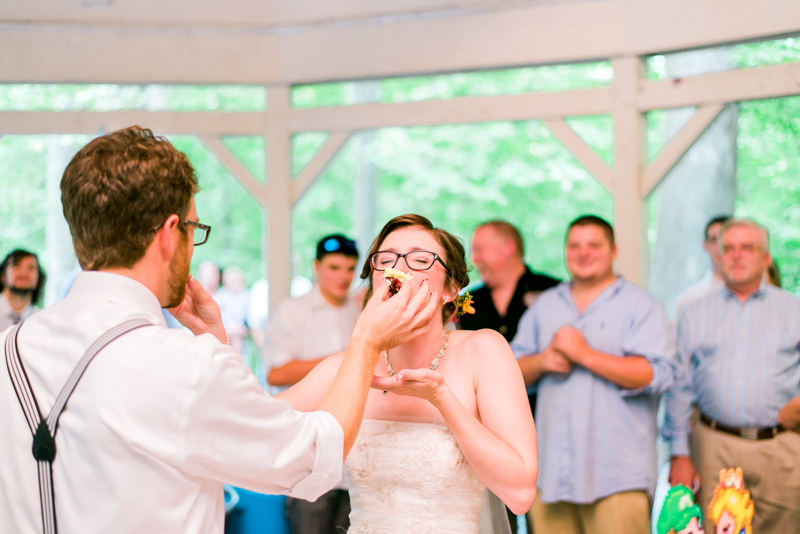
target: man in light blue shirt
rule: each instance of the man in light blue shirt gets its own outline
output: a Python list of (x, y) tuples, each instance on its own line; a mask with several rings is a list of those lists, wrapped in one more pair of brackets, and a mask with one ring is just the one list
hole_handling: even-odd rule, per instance
[(649, 532), (650, 503), (656, 484), (657, 409), (659, 398), (676, 381), (675, 341), (670, 319), (658, 300), (646, 291), (612, 272), (616, 251), (612, 227), (599, 217), (585, 216), (571, 222), (566, 239), (566, 263), (573, 279), (545, 292), (523, 316), (512, 346), (527, 384), (538, 391), (536, 418), (539, 453), (539, 491), (531, 513), (535, 532), (610, 534)]
[[(712, 497), (720, 469), (742, 466), (745, 486), (750, 490), (755, 507), (753, 532), (797, 532), (800, 527), (800, 365), (800, 298), (765, 282), (764, 275), (770, 262), (767, 231), (750, 220), (730, 220), (720, 231), (724, 287), (688, 305), (678, 321), (678, 357), (684, 371), (680, 385), (666, 397), (667, 417), (663, 433), (671, 445), (670, 483), (689, 485), (697, 477), (701, 484), (697, 501), (705, 510)], [(693, 405), (699, 411), (697, 425), (691, 426)]]

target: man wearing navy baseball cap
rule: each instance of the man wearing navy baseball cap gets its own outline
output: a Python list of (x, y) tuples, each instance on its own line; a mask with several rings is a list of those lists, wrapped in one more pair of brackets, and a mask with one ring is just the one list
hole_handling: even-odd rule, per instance
[[(318, 242), (316, 250), (316, 262), (321, 262), (326, 255), (333, 254), (340, 254), (346, 257), (352, 258), (357, 261), (359, 255), (357, 250), (355, 241), (340, 234), (332, 234), (323, 238)], [(318, 268), (315, 263), (315, 270)]]
[[(355, 273), (358, 255), (355, 242), (340, 233), (323, 237), (317, 244), (314, 263), (315, 283), (311, 291), (305, 295), (283, 301), (272, 316), (267, 327), (263, 356), (268, 383), (276, 389), (282, 389), (300, 381), (326, 357), (345, 349), (361, 310), (356, 300), (351, 298), (350, 289)], [(286, 505), (286, 510), (293, 534), (319, 534), (339, 531), (340, 526), (345, 532), (349, 527), (350, 502), (347, 492), (347, 481), (343, 480), (335, 489), (323, 495), (315, 503), (289, 498)]]

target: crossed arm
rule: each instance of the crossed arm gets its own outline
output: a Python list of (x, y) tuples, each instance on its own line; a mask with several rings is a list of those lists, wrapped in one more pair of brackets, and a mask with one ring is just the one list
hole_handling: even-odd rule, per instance
[(519, 363), (526, 384), (536, 383), (545, 373), (568, 373), (574, 365), (579, 365), (623, 388), (633, 390), (641, 388), (649, 384), (653, 378), (653, 370), (646, 358), (637, 355), (621, 357), (604, 353), (590, 348), (580, 330), (566, 326), (559, 329), (554, 336), (551, 344), (540, 353), (520, 358)]

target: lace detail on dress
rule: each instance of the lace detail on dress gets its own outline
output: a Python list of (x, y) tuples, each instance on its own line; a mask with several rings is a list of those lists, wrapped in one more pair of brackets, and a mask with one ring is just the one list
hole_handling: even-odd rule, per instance
[(485, 488), (466, 461), (449, 429), (445, 426), (436, 424), (365, 420), (355, 444), (347, 460), (347, 468), (351, 483), (351, 527), (348, 534), (436, 533), (455, 532), (461, 533), (477, 532), (477, 524)]

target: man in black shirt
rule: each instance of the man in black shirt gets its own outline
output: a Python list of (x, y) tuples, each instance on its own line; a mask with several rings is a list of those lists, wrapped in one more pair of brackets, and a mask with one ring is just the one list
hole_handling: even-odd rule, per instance
[(515, 336), (520, 318), (527, 308), (532, 305), (543, 291), (557, 285), (561, 281), (548, 276), (535, 273), (524, 264), (524, 247), (521, 235), (515, 227), (505, 221), (489, 221), (478, 226), (474, 232), (471, 247), (472, 262), (480, 273), (484, 285), (472, 292), (474, 302), (475, 314), (463, 316), (459, 321), (459, 328), (466, 330), (475, 330), (487, 328), (500, 332), (509, 343)]
[[(471, 260), (480, 273), (484, 285), (472, 292), (475, 314), (465, 314), (459, 319), (458, 328), (466, 330), (490, 329), (500, 332), (510, 343), (516, 334), (519, 321), (528, 307), (533, 304), (543, 291), (559, 284), (560, 280), (531, 271), (524, 263), (524, 245), (520, 232), (512, 225), (504, 221), (494, 220), (482, 224), (474, 231), (471, 246)], [(512, 532), (517, 532), (516, 517), (509, 510), (509, 517)], [(535, 394), (529, 396), (532, 413), (535, 413)], [(530, 524), (528, 532), (532, 531)]]

